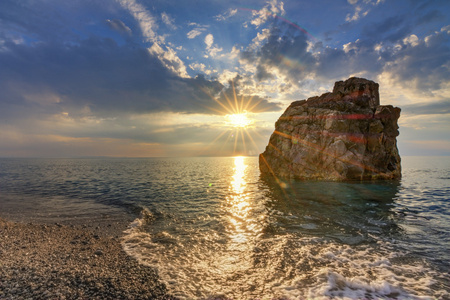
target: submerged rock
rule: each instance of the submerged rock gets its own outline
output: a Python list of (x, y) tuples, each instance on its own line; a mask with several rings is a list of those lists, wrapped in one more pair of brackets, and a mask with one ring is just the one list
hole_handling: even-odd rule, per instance
[(399, 153), (397, 147), (396, 138), (399, 134), (397, 121), (400, 116), (400, 108), (389, 105), (380, 105), (378, 84), (367, 79), (353, 77), (345, 81), (336, 82), (332, 93), (326, 93), (320, 96), (312, 97), (306, 100), (296, 101), (291, 104), (275, 124), (275, 129), (265, 150), (259, 157), (259, 164), (262, 175), (279, 178), (325, 180), (358, 180), (397, 179), (401, 177), (401, 167)]

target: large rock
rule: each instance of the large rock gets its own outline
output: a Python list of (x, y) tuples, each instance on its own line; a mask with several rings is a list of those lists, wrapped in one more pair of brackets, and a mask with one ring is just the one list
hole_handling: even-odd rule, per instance
[(378, 86), (375, 82), (360, 78), (351, 78), (343, 82), (336, 82), (332, 93), (328, 93), (305, 100), (293, 102), (278, 120), (275, 125), (275, 129), (265, 150), (259, 157), (259, 164), (262, 175), (278, 178), (325, 180), (356, 180), (397, 179), (401, 177), (401, 171), (400, 158), (396, 143), (396, 138), (399, 134), (397, 121), (400, 115), (400, 108), (389, 105), (380, 105)]

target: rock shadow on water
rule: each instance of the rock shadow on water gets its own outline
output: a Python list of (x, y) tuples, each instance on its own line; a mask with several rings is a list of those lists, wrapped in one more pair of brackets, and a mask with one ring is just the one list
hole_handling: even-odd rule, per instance
[[(396, 203), (399, 199), (401, 186), (399, 181), (360, 182), (287, 181), (281, 182), (262, 177), (260, 183), (267, 199), (266, 205), (269, 217), (262, 241), (258, 246), (259, 250), (253, 257), (257, 266), (268, 269), (274, 262), (279, 264), (281, 269), (288, 270), (283, 276), (288, 279), (296, 278), (296, 285), (308, 290), (309, 295), (318, 295), (334, 298), (347, 297), (351, 299), (389, 299), (393, 298), (410, 299), (419, 299), (418, 290), (431, 292), (432, 288), (426, 282), (432, 277), (423, 272), (433, 272), (429, 265), (419, 257), (412, 255), (397, 243), (403, 238), (405, 233), (401, 226), (402, 217), (396, 214)], [(284, 240), (280, 249), (276, 250), (276, 240)], [(272, 261), (267, 258), (267, 253), (271, 253)], [(417, 280), (422, 283), (418, 289)]]
[(304, 235), (328, 237), (349, 245), (369, 242), (373, 242), (379, 238), (387, 238), (403, 234), (403, 229), (396, 223), (400, 217), (394, 209), (401, 185), (399, 181), (337, 182), (286, 180), (275, 180), (261, 175), (262, 188), (266, 191), (267, 200), (266, 204), (271, 220), (267, 223), (266, 230), (272, 234), (285, 232)]

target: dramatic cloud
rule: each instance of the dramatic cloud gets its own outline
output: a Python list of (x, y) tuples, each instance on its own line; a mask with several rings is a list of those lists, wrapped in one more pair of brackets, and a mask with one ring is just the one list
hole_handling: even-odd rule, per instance
[(426, 37), (422, 40), (417, 40), (413, 38), (413, 41), (406, 39), (403, 44), (396, 45), (391, 51), (391, 56), (385, 59), (391, 63), (385, 65), (385, 70), (390, 73), (393, 78), (398, 82), (412, 84), (414, 88), (423, 91), (429, 92), (440, 89), (445, 84), (447, 84), (450, 77), (450, 49), (449, 45), (450, 41), (450, 35), (448, 30), (442, 28), (440, 32), (437, 32)]
[(72, 108), (76, 111), (88, 109), (91, 113), (101, 115), (131, 112), (135, 113), (157, 111), (201, 112), (212, 113), (204, 108), (208, 106), (212, 100), (205, 90), (214, 95), (224, 87), (216, 81), (208, 81), (202, 78), (183, 78), (172, 72), (158, 59), (147, 51), (142, 49), (134, 49), (128, 46), (119, 46), (111, 40), (91, 38), (75, 46), (52, 45), (40, 45), (32, 48), (21, 45), (7, 44), (10, 51), (0, 52), (0, 64), (4, 67), (0, 69), (0, 84), (3, 91), (1, 104), (13, 103), (26, 105), (30, 102), (41, 103), (38, 99), (43, 93), (52, 94), (59, 99), (54, 105), (55, 109), (63, 110)]
[[(449, 139), (443, 128), (448, 128), (450, 89), (450, 25), (446, 17), (450, 7), (448, 1), (411, 1), (349, 0), (343, 3), (326, 2), (330, 9), (323, 10), (324, 2), (270, 0), (263, 3), (206, 1), (172, 3), (131, 0), (105, 1), (62, 1), (52, 0), (22, 1), (0, 0), (0, 123), (2, 127), (0, 155), (14, 155), (14, 149), (26, 155), (32, 153), (34, 144), (37, 153), (44, 153), (50, 149), (67, 153), (101, 154), (102, 143), (107, 155), (126, 155), (126, 148), (121, 143), (129, 144), (129, 155), (162, 155), (190, 149), (191, 153), (206, 147), (211, 155), (222, 148), (224, 156), (234, 152), (233, 145), (205, 146), (216, 139), (224, 143), (231, 141), (233, 133), (223, 116), (244, 109), (253, 115), (255, 133), (264, 134), (259, 145), (263, 146), (281, 110), (292, 101), (329, 91), (335, 81), (354, 76), (365, 77), (379, 82), (382, 102), (402, 106), (402, 145), (420, 144), (420, 136), (432, 136), (435, 141)], [(113, 153), (106, 145), (114, 145), (118, 150)]]
[(388, 76), (400, 86), (409, 81), (408, 87), (421, 92), (434, 91), (444, 88), (450, 77), (450, 50), (449, 46), (450, 40), (449, 30), (445, 27), (421, 39), (402, 26), (402, 22), (398, 22), (397, 17), (392, 17), (364, 31), (378, 34), (368, 34), (356, 41), (345, 44), (339, 48), (324, 46), (320, 41), (313, 45), (302, 31), (295, 31), (275, 20), (270, 30), (263, 31), (254, 39), (254, 43), (240, 54), (243, 63), (256, 66), (254, 76), (257, 81), (271, 80), (276, 77), (281, 78), (280, 84), (287, 82), (296, 86), (301, 86), (301, 81), (311, 79), (333, 81), (353, 75), (376, 78), (382, 75)]
[(245, 63), (256, 67), (255, 72), (255, 79), (258, 81), (264, 81), (278, 77), (282, 80), (278, 84), (288, 84), (298, 85), (298, 82), (308, 77), (313, 71), (316, 60), (312, 53), (308, 51), (308, 45), (307, 38), (303, 32), (290, 30), (284, 31), (279, 27), (277, 23), (273, 23), (272, 28), (261, 33), (254, 42), (252, 46), (241, 52), (241, 60)]

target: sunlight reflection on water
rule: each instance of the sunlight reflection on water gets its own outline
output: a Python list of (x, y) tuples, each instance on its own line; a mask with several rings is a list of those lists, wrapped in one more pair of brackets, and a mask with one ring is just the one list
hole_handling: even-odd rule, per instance
[[(404, 177), (401, 182), (344, 183), (330, 182), (289, 182), (285, 188), (260, 179), (257, 157), (228, 158), (115, 159), (1, 160), (2, 209), (8, 202), (5, 192), (11, 193), (11, 200), (22, 203), (24, 208), (39, 204), (43, 207), (55, 206), (55, 210), (73, 215), (84, 213), (86, 206), (69, 206), (76, 203), (101, 203), (112, 207), (124, 207), (143, 214), (131, 224), (123, 240), (125, 250), (144, 264), (154, 267), (173, 295), (186, 299), (204, 299), (225, 295), (227, 299), (290, 299), (346, 297), (353, 298), (400, 298), (417, 299), (431, 294), (436, 298), (449, 297), (448, 272), (450, 227), (448, 194), (449, 190), (450, 159), (404, 159)], [(89, 206), (94, 214), (104, 212), (95, 206)]]
[(245, 171), (247, 167), (244, 160), (244, 157), (234, 157), (234, 172), (230, 186), (230, 192), (228, 196), (227, 195), (224, 209), (228, 211), (229, 226), (227, 228), (228, 233), (232, 241), (238, 244), (249, 242), (252, 237), (257, 235), (262, 229), (255, 215), (250, 214), (253, 207), (248, 191), (246, 191), (246, 187), (247, 183), (245, 179)]

